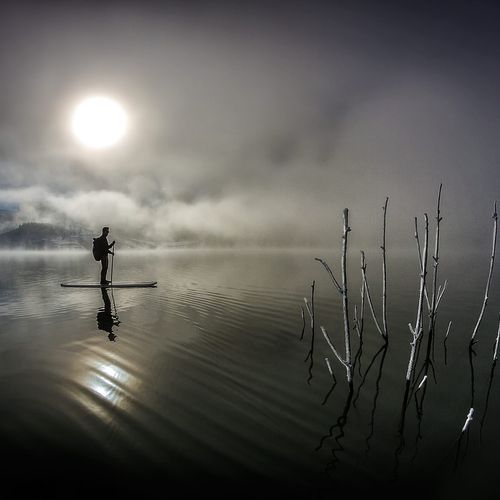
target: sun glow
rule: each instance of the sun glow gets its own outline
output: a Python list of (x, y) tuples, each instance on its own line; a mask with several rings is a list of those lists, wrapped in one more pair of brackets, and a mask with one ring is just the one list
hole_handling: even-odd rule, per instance
[(127, 129), (127, 116), (123, 108), (115, 101), (107, 97), (99, 96), (94, 96), (84, 99), (75, 109), (72, 118), (72, 131), (75, 137), (84, 145), (92, 149), (104, 149), (113, 146), (121, 140), (125, 134)]

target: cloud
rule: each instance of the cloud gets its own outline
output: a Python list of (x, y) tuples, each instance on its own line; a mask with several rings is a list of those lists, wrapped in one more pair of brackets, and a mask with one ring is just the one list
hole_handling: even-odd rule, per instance
[(200, 200), (190, 203), (179, 201), (166, 202), (155, 206), (143, 206), (124, 193), (109, 191), (89, 191), (66, 196), (51, 193), (39, 187), (0, 191), (0, 198), (6, 202), (18, 204), (17, 222), (37, 221), (82, 226), (97, 232), (104, 225), (110, 225), (114, 233), (129, 237), (143, 238), (159, 243), (186, 240), (209, 244), (244, 244), (303, 243), (303, 231), (310, 232), (307, 227), (311, 225), (304, 216), (300, 217), (296, 204), (289, 201), (237, 196), (232, 198), (226, 197), (216, 200)]
[[(443, 204), (450, 216), (449, 225), (458, 238), (480, 226), (498, 195), (500, 147), (496, 135), (500, 122), (498, 95), (499, 73), (494, 63), (496, 34), (483, 15), (466, 16), (462, 7), (452, 16), (439, 10), (416, 9), (411, 15), (396, 8), (385, 8), (372, 17), (370, 9), (329, 7), (308, 11), (295, 7), (282, 12), (272, 9), (262, 16), (261, 6), (251, 6), (243, 17), (234, 9), (185, 10), (180, 5), (167, 11), (127, 5), (104, 7), (98, 19), (83, 5), (75, 9), (35, 8), (37, 20), (31, 23), (22, 10), (6, 9), (0, 41), (5, 90), (0, 96), (0, 196), (20, 204), (19, 219), (81, 224), (94, 228), (109, 224), (135, 236), (162, 241), (185, 239), (241, 244), (319, 244), (335, 242), (343, 207), (351, 207), (354, 227), (368, 244), (378, 241), (380, 209), (386, 196), (390, 196), (390, 221), (399, 242), (410, 242), (413, 216), (432, 211), (438, 184), (444, 182)], [(125, 141), (115, 149), (97, 153), (82, 149), (69, 134), (68, 115), (80, 96), (102, 90), (121, 101), (130, 114), (131, 130)], [(466, 18), (479, 37), (462, 30)], [(446, 20), (450, 29), (444, 38), (441, 27)], [(462, 36), (467, 47), (456, 49)]]

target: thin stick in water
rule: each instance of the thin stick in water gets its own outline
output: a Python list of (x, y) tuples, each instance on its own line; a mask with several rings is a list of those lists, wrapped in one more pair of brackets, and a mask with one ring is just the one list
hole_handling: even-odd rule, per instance
[(446, 341), (449, 335), (450, 330), (452, 325), (452, 321), (450, 319), (445, 336), (445, 341)]
[(493, 358), (494, 361), (497, 361), (498, 357), (498, 349), (500, 337), (500, 313), (499, 316), (499, 321), (497, 335), (495, 343)]
[(367, 301), (376, 327), (381, 336), (384, 338), (384, 333), (380, 325), (376, 315), (371, 297), (370, 291), (367, 279), (366, 270), (367, 267), (366, 262), (365, 255), (364, 251), (361, 251), (361, 265), (363, 285), (364, 289), (365, 289)]
[(306, 324), (304, 310), (302, 306), (300, 307), (301, 311), (301, 316), (303, 323), (302, 330), (300, 338), (300, 340), (303, 340)]
[(348, 223), (348, 208), (344, 208), (343, 215), (344, 224), (342, 242), (342, 258), (341, 262), (342, 270), (342, 289), (344, 325), (345, 347), (345, 358), (347, 369), (347, 375), (348, 383), (352, 385), (351, 347), (350, 349), (350, 333), (349, 320), (348, 299), (347, 274), (347, 250), (348, 234), (351, 230)]
[(333, 380), (336, 381), (336, 378), (334, 374), (328, 357), (325, 357), (325, 361), (329, 372)]
[(387, 207), (389, 198), (387, 196), (385, 203), (383, 207), (383, 230), (382, 247), (381, 245), (382, 253), (382, 268), (383, 272), (382, 293), (382, 308), (384, 335), (384, 337), (387, 341), (388, 337), (387, 310), (387, 277), (386, 254), (386, 223)]
[(483, 303), (481, 309), (480, 313), (472, 334), (471, 341), (470, 340), (471, 345), (476, 342), (475, 338), (484, 314), (485, 309), (488, 301), (489, 290), (492, 278), (495, 256), (496, 251), (497, 231), (498, 222), (497, 207), (496, 200), (494, 206), (494, 212), (492, 217), (494, 222), (493, 225), (492, 252), (491, 254), (489, 271)]
[(424, 376), (421, 381), (419, 385), (416, 390), (417, 391), (421, 389), (425, 383), (427, 379), (427, 375), (424, 375)]
[[(422, 265), (422, 257), (418, 228), (418, 221), (416, 216), (414, 219), (414, 224), (415, 228), (414, 235), (416, 241), (419, 258), (420, 272), (423, 272)], [(427, 290), (425, 287), (424, 292), (428, 310), (431, 308), (430, 303), (428, 296)]]
[(327, 263), (323, 260), (319, 258), (315, 258), (315, 260), (316, 260), (322, 264), (328, 273), (333, 283), (339, 292), (340, 293), (342, 294), (342, 288), (336, 279), (331, 269)]
[(414, 366), (414, 360), (418, 342), (422, 331), (422, 316), (424, 293), (426, 281), (428, 249), (428, 218), (427, 214), (424, 214), (425, 221), (424, 238), (424, 246), (421, 264), (420, 268), (421, 268), (419, 293), (419, 297), (417, 311), (415, 326), (414, 329), (410, 323), (409, 326), (410, 332), (412, 333), (413, 339), (411, 343), (411, 348), (410, 357), (407, 370), (406, 379), (408, 383), (410, 381)]
[(461, 432), (463, 433), (467, 430), (469, 426), (471, 421), (473, 420), (474, 408), (470, 408), (470, 409), (466, 418), (466, 420), (463, 427)]

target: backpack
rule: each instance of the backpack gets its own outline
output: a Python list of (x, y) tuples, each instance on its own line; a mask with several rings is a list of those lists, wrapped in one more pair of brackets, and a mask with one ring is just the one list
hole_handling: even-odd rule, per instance
[(102, 254), (102, 249), (98, 247), (100, 247), (101, 246), (97, 244), (96, 241), (99, 238), (93, 238), (93, 242), (92, 251), (93, 256), (96, 261), (100, 261), (103, 255)]

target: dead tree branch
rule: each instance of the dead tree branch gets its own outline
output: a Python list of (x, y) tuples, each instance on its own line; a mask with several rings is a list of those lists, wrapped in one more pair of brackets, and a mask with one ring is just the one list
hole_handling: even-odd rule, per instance
[(496, 250), (497, 232), (498, 221), (497, 206), (496, 202), (494, 203), (493, 224), (493, 228), (492, 249), (490, 261), (489, 272), (486, 287), (485, 293), (480, 313), (472, 334), (470, 345), (476, 342), (475, 338), (483, 317), (486, 306), (488, 301), (488, 297), (490, 286), (492, 279), (493, 270)]
[(412, 342), (410, 343), (411, 347), (410, 357), (407, 370), (406, 379), (409, 384), (414, 367), (414, 362), (416, 349), (421, 336), (422, 330), (423, 304), (427, 270), (428, 248), (428, 217), (425, 213), (424, 246), (421, 262), (421, 269), (420, 280), (419, 295), (415, 327), (410, 324), (408, 325), (413, 338)]

